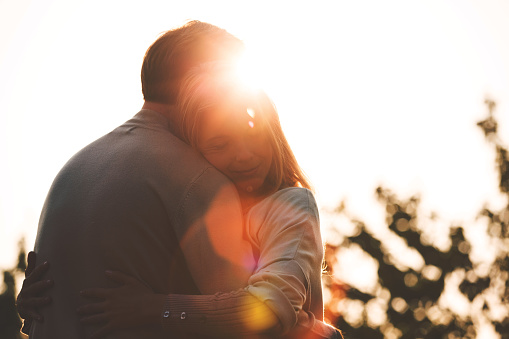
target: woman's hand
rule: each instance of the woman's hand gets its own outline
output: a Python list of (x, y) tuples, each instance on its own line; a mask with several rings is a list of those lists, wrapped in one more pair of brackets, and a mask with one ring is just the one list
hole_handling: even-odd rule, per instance
[(95, 301), (81, 307), (76, 310), (81, 317), (81, 323), (88, 325), (94, 324), (102, 326), (99, 329), (92, 337), (93, 339), (102, 337), (116, 330), (152, 324), (160, 324), (160, 319), (164, 303), (165, 295), (159, 295), (154, 293), (147, 287), (136, 279), (117, 271), (107, 271), (105, 276), (109, 279), (121, 285), (115, 288), (92, 288), (84, 290), (80, 292), (81, 296), (88, 299), (92, 299)]
[(23, 282), (22, 289), (18, 295), (16, 304), (18, 312), (21, 318), (25, 319), (25, 326), (29, 325), (32, 320), (43, 321), (43, 317), (38, 310), (42, 307), (51, 303), (51, 298), (47, 296), (42, 297), (42, 294), (53, 286), (53, 280), (43, 280), (42, 278), (49, 269), (49, 264), (47, 261), (37, 266), (35, 265), (36, 261), (36, 253), (31, 251), (28, 255), (27, 259), (28, 263), (25, 273), (25, 278)]

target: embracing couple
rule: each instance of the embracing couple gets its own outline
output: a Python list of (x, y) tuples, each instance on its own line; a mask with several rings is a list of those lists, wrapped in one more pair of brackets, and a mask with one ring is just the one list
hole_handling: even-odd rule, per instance
[(25, 319), (24, 332), (34, 339), (46, 338), (341, 338), (341, 332), (324, 323), (321, 278), (323, 251), (317, 207), (308, 182), (298, 164), (284, 135), (274, 105), (264, 92), (244, 87), (232, 74), (234, 60), (243, 48), (242, 42), (224, 30), (204, 22), (192, 21), (159, 37), (147, 50), (140, 73), (145, 105), (132, 119), (84, 148), (70, 159), (54, 180), (42, 211), (35, 246), (36, 255), (30, 255), (27, 276), (18, 299), (18, 310)]

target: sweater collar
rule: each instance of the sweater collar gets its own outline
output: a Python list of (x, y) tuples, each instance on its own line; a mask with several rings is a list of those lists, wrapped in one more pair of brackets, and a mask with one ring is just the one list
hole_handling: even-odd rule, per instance
[[(162, 128), (170, 132), (175, 135), (177, 135), (177, 129), (174, 123), (165, 115), (156, 111), (149, 109), (142, 109), (130, 120), (135, 123), (138, 122), (142, 122), (147, 127), (158, 128)], [(176, 114), (176, 109), (172, 106), (170, 113), (172, 114)]]

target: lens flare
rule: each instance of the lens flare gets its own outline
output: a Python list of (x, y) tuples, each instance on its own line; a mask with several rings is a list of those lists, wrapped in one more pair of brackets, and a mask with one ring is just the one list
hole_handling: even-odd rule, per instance
[(247, 108), (247, 112), (249, 116), (250, 116), (254, 119), (256, 114), (254, 110), (254, 109), (251, 108)]
[[(253, 119), (255, 118), (255, 113), (254, 109), (250, 108), (247, 108), (247, 114)], [(248, 124), (250, 128), (254, 128), (254, 121), (252, 120), (249, 120)]]

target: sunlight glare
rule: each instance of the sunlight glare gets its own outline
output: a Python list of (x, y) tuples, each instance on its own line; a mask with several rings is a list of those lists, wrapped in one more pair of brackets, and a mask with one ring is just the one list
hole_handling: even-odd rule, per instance
[(254, 109), (250, 108), (247, 108), (247, 112), (250, 117), (254, 119), (255, 117), (255, 113)]
[[(235, 72), (241, 83), (251, 89), (257, 89), (262, 88), (262, 73), (260, 67), (254, 65), (260, 65), (255, 62), (253, 54), (246, 50), (239, 58), (236, 63)], [(247, 112), (251, 115), (249, 111)]]

